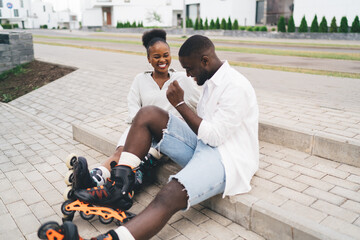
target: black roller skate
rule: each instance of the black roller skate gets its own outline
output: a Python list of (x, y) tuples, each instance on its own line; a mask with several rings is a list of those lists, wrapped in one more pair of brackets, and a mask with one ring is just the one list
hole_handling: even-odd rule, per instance
[[(136, 178), (135, 183), (134, 190), (139, 190), (141, 185), (145, 182), (153, 182), (152, 180), (156, 174), (154, 173), (155, 167), (159, 165), (160, 163), (160, 159), (161, 155), (157, 152), (151, 153), (153, 152), (149, 152), (141, 162), (139, 166), (136, 168), (135, 177)], [(153, 151), (157, 151), (154, 148)], [(156, 154), (156, 157), (152, 156)]]
[(91, 220), (95, 215), (99, 215), (99, 220), (104, 224), (109, 224), (116, 218), (116, 224), (119, 225), (129, 220), (135, 216), (134, 214), (123, 211), (130, 209), (132, 205), (132, 200), (133, 194), (132, 190), (135, 179), (135, 175), (131, 167), (118, 165), (111, 170), (111, 176), (104, 185), (97, 187), (82, 189), (77, 189), (70, 192), (66, 196), (70, 199), (62, 203), (61, 210), (64, 215), (63, 221), (72, 220), (76, 211), (79, 211), (82, 218), (86, 220)]
[[(71, 222), (64, 222), (64, 224), (60, 226), (58, 223), (54, 222), (48, 222), (44, 224), (38, 229), (38, 236), (40, 239), (55, 240), (84, 240), (83, 238), (79, 236), (77, 228), (77, 226)], [(119, 240), (118, 236), (117, 235), (114, 230), (110, 230), (110, 231), (103, 235), (93, 238), (90, 239), (92, 240)]]

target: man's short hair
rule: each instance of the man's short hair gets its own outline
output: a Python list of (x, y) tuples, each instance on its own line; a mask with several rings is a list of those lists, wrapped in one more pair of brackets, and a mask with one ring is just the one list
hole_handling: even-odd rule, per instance
[(187, 57), (193, 54), (200, 55), (201, 55), (210, 49), (214, 50), (214, 45), (210, 39), (204, 36), (200, 35), (193, 35), (184, 42), (180, 49), (178, 53), (179, 57)]

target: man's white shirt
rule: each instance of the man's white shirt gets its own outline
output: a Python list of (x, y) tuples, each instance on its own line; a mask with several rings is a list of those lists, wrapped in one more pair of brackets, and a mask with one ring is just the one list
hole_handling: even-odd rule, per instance
[(259, 163), (258, 121), (259, 113), (255, 92), (247, 78), (234, 69), (225, 61), (215, 74), (211, 78), (205, 82), (203, 92), (198, 105), (197, 110), (198, 115), (203, 119), (198, 130), (198, 139), (201, 139), (204, 143), (214, 147), (218, 147), (225, 170), (226, 183), (224, 195), (233, 195), (247, 192), (251, 190), (250, 182), (252, 177), (258, 169)]

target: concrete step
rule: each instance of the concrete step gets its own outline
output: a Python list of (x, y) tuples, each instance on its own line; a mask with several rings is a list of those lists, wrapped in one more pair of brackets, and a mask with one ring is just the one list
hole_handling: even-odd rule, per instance
[[(260, 135), (262, 140), (267, 139), (280, 142), (283, 146), (261, 141), (260, 146), (260, 168), (251, 182), (253, 188), (250, 193), (224, 198), (217, 196), (202, 204), (246, 228), (268, 239), (359, 239), (360, 233), (360, 168), (340, 161), (334, 161), (316, 156), (314, 149), (319, 149), (332, 146), (324, 144), (319, 144), (320, 137), (291, 129), (285, 129), (270, 124), (260, 123)], [(107, 155), (112, 154), (122, 131), (128, 126), (124, 123), (120, 125), (118, 119), (124, 119), (121, 114), (117, 116), (110, 115), (91, 123), (73, 126), (73, 138)], [(179, 167), (171, 162), (167, 162), (159, 168), (158, 181), (165, 184), (169, 175), (179, 171)], [(352, 149), (346, 142), (334, 141), (335, 146), (345, 145), (348, 149)], [(306, 145), (313, 151), (307, 151)], [(328, 137), (323, 141), (330, 141)], [(358, 147), (355, 143), (354, 150)]]
[[(280, 125), (266, 120), (260, 120), (259, 125), (259, 140), (293, 149), (316, 156), (358, 167), (360, 167), (360, 141), (358, 140), (328, 133), (291, 126)], [(127, 113), (123, 112), (105, 116), (91, 122), (80, 125), (73, 125), (73, 138), (107, 154), (112, 154), (114, 148), (117, 140), (128, 125), (120, 119), (126, 119)]]

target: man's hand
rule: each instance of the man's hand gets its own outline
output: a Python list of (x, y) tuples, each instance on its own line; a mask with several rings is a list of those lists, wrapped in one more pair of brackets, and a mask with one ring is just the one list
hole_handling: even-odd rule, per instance
[(175, 106), (179, 103), (183, 101), (184, 101), (184, 92), (182, 88), (181, 88), (179, 84), (176, 80), (171, 83), (170, 84), (169, 86), (166, 94), (169, 101), (173, 106)]

